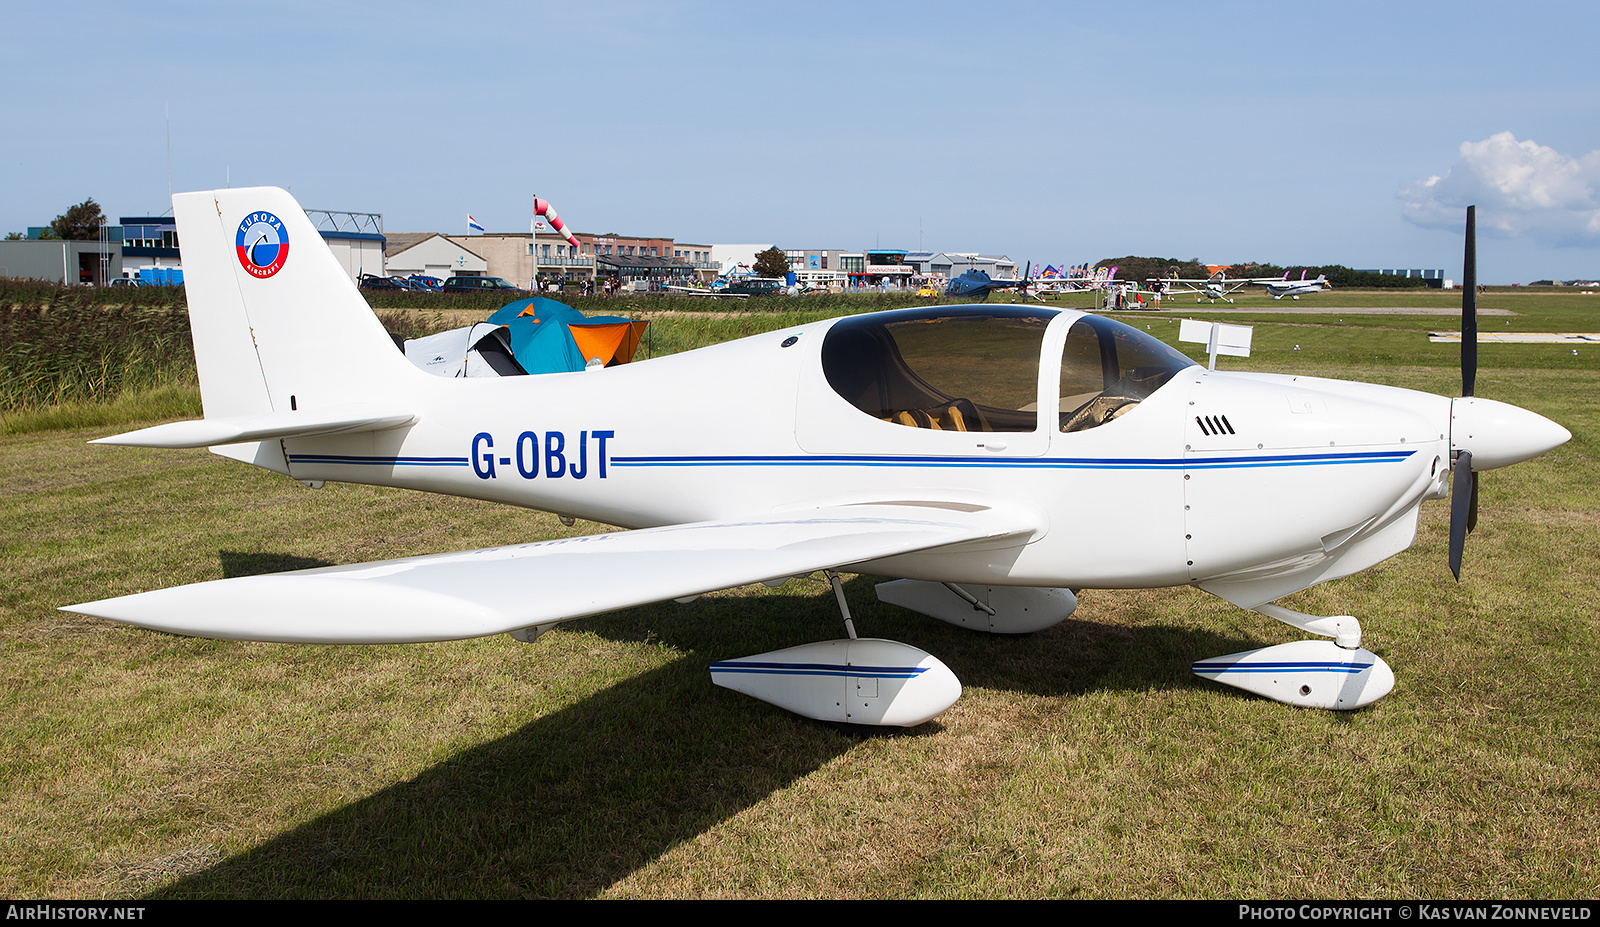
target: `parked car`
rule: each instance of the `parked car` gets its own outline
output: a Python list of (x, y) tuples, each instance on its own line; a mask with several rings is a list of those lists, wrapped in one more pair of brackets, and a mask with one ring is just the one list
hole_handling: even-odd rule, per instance
[(406, 278), (410, 282), (417, 285), (419, 289), (431, 292), (439, 292), (441, 287), (441, 282), (436, 278), (425, 275), (413, 275)]
[(453, 276), (446, 280), (442, 287), (442, 292), (475, 292), (502, 291), (521, 292), (518, 288), (509, 283), (502, 278), (490, 276)]
[(762, 296), (783, 295), (786, 291), (784, 281), (770, 278), (748, 278), (728, 285), (722, 292), (730, 295), (739, 294), (750, 296)]
[(372, 290), (404, 290), (409, 289), (392, 278), (371, 274), (362, 274), (358, 284), (361, 289)]

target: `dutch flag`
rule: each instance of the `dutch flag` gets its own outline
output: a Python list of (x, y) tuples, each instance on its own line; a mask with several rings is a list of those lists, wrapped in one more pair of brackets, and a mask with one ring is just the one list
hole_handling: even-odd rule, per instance
[(484, 228), (469, 214), (468, 217), (468, 222), (469, 230), (481, 233), (484, 232)]

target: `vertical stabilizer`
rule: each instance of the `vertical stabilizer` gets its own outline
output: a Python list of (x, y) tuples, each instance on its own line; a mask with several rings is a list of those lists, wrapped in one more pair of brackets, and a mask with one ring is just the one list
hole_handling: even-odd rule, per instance
[(387, 395), (398, 378), (413, 378), (421, 373), (406, 362), (297, 202), (287, 192), (276, 188), (242, 188), (176, 195), (174, 200), (200, 385), (206, 418), (304, 410), (375, 399)]

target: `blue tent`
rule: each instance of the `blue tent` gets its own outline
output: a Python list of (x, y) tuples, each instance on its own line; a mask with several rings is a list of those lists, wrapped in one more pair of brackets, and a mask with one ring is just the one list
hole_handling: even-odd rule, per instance
[(614, 317), (587, 317), (563, 303), (544, 297), (533, 297), (510, 303), (491, 315), (487, 322), (508, 327), (511, 352), (520, 366), (530, 374), (584, 370), (595, 357), (606, 365), (626, 363), (632, 358), (647, 322)]

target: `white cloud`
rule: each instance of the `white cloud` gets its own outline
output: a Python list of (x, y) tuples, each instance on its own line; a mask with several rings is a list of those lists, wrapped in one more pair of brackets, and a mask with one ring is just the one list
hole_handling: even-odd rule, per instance
[(1478, 229), (1511, 237), (1525, 235), (1547, 245), (1584, 247), (1600, 244), (1600, 149), (1574, 158), (1530, 140), (1518, 141), (1510, 131), (1498, 133), (1480, 142), (1463, 142), (1460, 147), (1461, 159), (1444, 174), (1411, 183), (1401, 189), (1402, 214), (1409, 221), (1424, 228), (1461, 229), (1467, 206), (1476, 204)]

